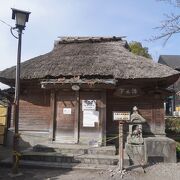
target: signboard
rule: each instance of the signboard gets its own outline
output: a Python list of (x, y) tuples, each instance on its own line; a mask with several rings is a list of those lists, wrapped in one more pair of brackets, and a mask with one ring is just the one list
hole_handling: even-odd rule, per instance
[(70, 115), (71, 113), (71, 108), (63, 108), (63, 114)]
[(82, 111), (87, 110), (96, 110), (96, 100), (82, 100)]
[(92, 111), (87, 110), (83, 111), (83, 127), (95, 127), (95, 122), (99, 122), (99, 111)]
[(113, 114), (113, 120), (117, 120), (128, 121), (130, 120), (130, 112), (127, 112), (123, 111), (125, 112), (119, 111), (114, 111)]
[(115, 96), (127, 98), (136, 97), (140, 95), (141, 93), (139, 88), (134, 87), (130, 87), (126, 86), (128, 87), (122, 87), (118, 88), (114, 94)]

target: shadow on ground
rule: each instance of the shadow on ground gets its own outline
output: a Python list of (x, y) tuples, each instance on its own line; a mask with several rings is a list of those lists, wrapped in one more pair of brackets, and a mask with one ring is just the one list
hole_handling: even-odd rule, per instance
[(0, 179), (3, 180), (11, 180), (9, 179), (18, 180), (39, 180), (50, 179), (52, 180), (59, 179), (61, 175), (64, 175), (69, 172), (69, 169), (65, 170), (66, 169), (60, 170), (58, 170), (58, 171), (54, 169), (48, 170), (50, 169), (35, 169), (27, 168), (29, 169), (21, 168), (20, 167), (19, 172), (23, 174), (22, 175), (15, 177), (10, 177), (9, 175), (11, 172), (11, 168), (1, 168), (0, 171)]

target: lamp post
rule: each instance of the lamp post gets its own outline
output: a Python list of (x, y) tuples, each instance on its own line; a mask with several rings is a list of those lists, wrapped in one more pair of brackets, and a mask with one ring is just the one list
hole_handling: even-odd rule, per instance
[(15, 88), (14, 107), (13, 117), (14, 123), (14, 128), (13, 147), (13, 174), (18, 174), (19, 156), (18, 143), (19, 145), (19, 126), (18, 128), (19, 120), (19, 104), (20, 86), (20, 72), (21, 54), (21, 48), (22, 36), (22, 32), (25, 28), (26, 21), (27, 23), (28, 21), (30, 12), (26, 11), (24, 11), (12, 8), (12, 19), (15, 19), (16, 21), (16, 27), (12, 29), (17, 29), (18, 33), (18, 38), (17, 36), (18, 42), (17, 60), (16, 71)]

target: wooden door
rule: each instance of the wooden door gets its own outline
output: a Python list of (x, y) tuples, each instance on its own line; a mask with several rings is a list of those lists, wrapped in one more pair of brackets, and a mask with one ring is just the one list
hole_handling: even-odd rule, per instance
[[(86, 144), (90, 145), (95, 146), (101, 145), (102, 141), (102, 120), (101, 116), (102, 112), (101, 101), (101, 93), (99, 92), (81, 92), (80, 95), (80, 129), (79, 142), (83, 144)], [(87, 117), (85, 117), (86, 110), (83, 110), (83, 100), (94, 100), (96, 105), (96, 108), (92, 111), (95, 111), (96, 114), (98, 114), (98, 120), (97, 120), (91, 125), (85, 124), (85, 118), (89, 118)], [(92, 114), (88, 115), (91, 116), (91, 115)]]
[(55, 140), (61, 143), (75, 143), (74, 130), (75, 132), (75, 114), (76, 104), (75, 93), (73, 92), (59, 92), (58, 94), (57, 92), (56, 117), (56, 127)]

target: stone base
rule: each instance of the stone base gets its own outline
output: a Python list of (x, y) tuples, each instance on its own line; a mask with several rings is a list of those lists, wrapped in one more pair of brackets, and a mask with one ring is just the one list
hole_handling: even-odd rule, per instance
[[(19, 131), (20, 135), (19, 142), (19, 149), (22, 150), (28, 148), (29, 148), (43, 142), (46, 143), (44, 142), (49, 142), (49, 133), (47, 132), (41, 132), (25, 131)], [(14, 130), (13, 129), (9, 129), (7, 133), (7, 137), (6, 144), (7, 147), (12, 147), (13, 145)]]
[(173, 140), (169, 138), (165, 137), (149, 137), (144, 139), (145, 149), (146, 153), (145, 153), (147, 161), (150, 162), (159, 162), (172, 163), (176, 163), (176, 142)]
[(146, 164), (145, 148), (144, 145), (140, 145), (126, 144), (125, 146), (125, 150), (128, 156), (129, 156), (130, 164), (131, 165), (142, 165)]
[(165, 137), (147, 137), (149, 138), (144, 138), (144, 145), (140, 145), (126, 144), (125, 146), (125, 150), (130, 159), (130, 164), (137, 165), (142, 165), (148, 163), (146, 162), (153, 163), (161, 162), (168, 163), (176, 163), (177, 159), (176, 158), (176, 142), (173, 140), (169, 138)]

